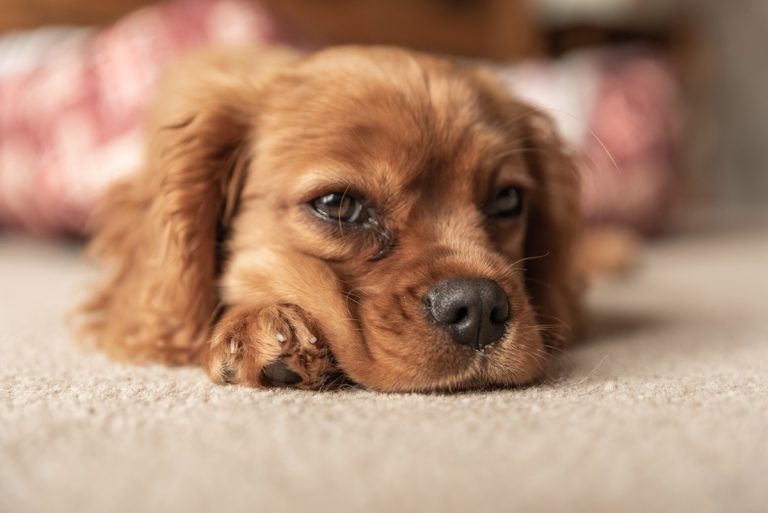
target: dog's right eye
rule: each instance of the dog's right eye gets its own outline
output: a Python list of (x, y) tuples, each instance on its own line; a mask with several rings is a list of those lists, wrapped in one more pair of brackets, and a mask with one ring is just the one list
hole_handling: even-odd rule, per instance
[(330, 193), (317, 198), (311, 202), (312, 208), (322, 217), (332, 221), (339, 221), (347, 223), (360, 223), (366, 221), (365, 215), (366, 210), (361, 201), (352, 196), (347, 193)]

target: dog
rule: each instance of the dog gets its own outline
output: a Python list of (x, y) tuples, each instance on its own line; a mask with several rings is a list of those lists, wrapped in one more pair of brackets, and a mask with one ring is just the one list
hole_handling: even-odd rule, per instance
[(515, 99), (487, 68), (440, 57), (389, 47), (335, 47), (304, 55), (281, 49), (212, 50), (185, 60), (162, 80), (148, 118), (148, 141), (143, 169), (107, 192), (94, 218), (90, 254), (109, 267), (109, 274), (83, 306), (85, 334), (112, 357), (130, 361), (201, 365), (215, 383), (319, 389), (341, 380), (379, 391), (450, 391), (531, 384), (543, 378), (551, 352), (571, 340), (580, 318), (580, 281), (574, 255), (581, 227), (578, 174), (549, 117)]

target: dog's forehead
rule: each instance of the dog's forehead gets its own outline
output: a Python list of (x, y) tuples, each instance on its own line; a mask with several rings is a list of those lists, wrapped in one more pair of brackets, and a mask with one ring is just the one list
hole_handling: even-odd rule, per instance
[(476, 180), (476, 173), (489, 167), (490, 163), (517, 138), (513, 128), (496, 108), (489, 93), (475, 76), (467, 70), (441, 60), (420, 60), (405, 53), (385, 53), (378, 58), (362, 56), (355, 52), (350, 58), (324, 65), (323, 61), (310, 63), (309, 69), (294, 75), (279, 88), (265, 118), (264, 133), (269, 136), (263, 149), (274, 156), (283, 156), (305, 163), (308, 172), (332, 169), (342, 181), (363, 176), (367, 182), (391, 191), (437, 191), (436, 184), (443, 188), (470, 187)]

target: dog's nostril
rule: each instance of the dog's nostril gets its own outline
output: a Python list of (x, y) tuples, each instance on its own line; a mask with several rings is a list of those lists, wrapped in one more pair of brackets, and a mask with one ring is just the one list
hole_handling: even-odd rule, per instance
[(467, 307), (460, 307), (455, 313), (451, 321), (450, 320), (450, 324), (455, 324), (459, 323), (465, 319), (468, 315), (469, 311)]
[(500, 339), (503, 335), (510, 310), (506, 294), (496, 282), (488, 279), (474, 278), (447, 279), (439, 283), (424, 296), (424, 305), (435, 323), (449, 333), (455, 342), (480, 349)]
[(490, 319), (492, 323), (499, 324), (505, 323), (508, 318), (508, 304), (503, 307), (496, 306), (491, 312)]

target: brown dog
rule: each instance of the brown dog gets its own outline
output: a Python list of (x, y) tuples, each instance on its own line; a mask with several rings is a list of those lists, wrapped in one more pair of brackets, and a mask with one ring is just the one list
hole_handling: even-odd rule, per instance
[(140, 173), (110, 190), (98, 215), (92, 252), (112, 266), (112, 274), (85, 307), (88, 331), (108, 354), (125, 360), (201, 364), (215, 382), (263, 386), (277, 383), (317, 389), (339, 373), (370, 389), (389, 391), (460, 389), (529, 383), (543, 374), (550, 347), (565, 342), (577, 318), (578, 296), (573, 253), (580, 219), (577, 175), (546, 117), (510, 97), (489, 72), (440, 58), (392, 48), (344, 47), (304, 56), (281, 51), (256, 49), (210, 53), (180, 64), (160, 88), (150, 119), (146, 165)]

